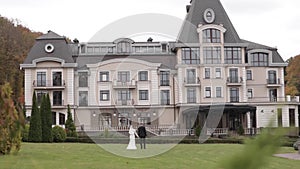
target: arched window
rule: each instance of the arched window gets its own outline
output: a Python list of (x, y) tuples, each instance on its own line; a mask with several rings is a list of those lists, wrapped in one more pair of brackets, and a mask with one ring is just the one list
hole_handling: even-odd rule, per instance
[(207, 29), (203, 30), (203, 42), (206, 43), (221, 43), (221, 35), (220, 30), (214, 29)]
[(117, 46), (117, 52), (120, 53), (130, 53), (131, 49), (130, 51), (130, 43), (125, 41), (122, 41), (118, 43)]
[(261, 67), (268, 66), (268, 55), (267, 53), (255, 52), (257, 53), (252, 53), (251, 56), (251, 65), (254, 66)]

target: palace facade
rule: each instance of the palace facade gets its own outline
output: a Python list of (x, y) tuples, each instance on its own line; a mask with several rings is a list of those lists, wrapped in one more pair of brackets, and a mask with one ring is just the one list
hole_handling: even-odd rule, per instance
[(53, 125), (64, 125), (67, 112), (67, 105), (70, 105), (76, 124), (80, 130), (100, 130), (105, 127), (118, 128), (143, 123), (147, 125), (149, 129), (190, 129), (198, 126), (216, 129), (223, 133), (243, 127), (247, 133), (253, 128), (258, 128), (272, 126), (299, 127), (298, 109), (299, 97), (285, 96), (284, 86), (284, 69), (287, 65), (278, 52), (276, 48), (270, 47), (241, 39), (235, 29), (222, 5), (219, 0), (192, 0), (190, 5), (186, 6), (187, 14), (177, 40), (172, 42), (155, 42), (150, 38), (140, 43), (128, 38), (121, 38), (111, 42), (94, 42), (90, 43), (68, 42), (66, 38), (51, 31), (38, 38), (21, 67), (25, 73), (25, 97), (27, 116), (30, 116), (33, 92), (35, 91), (39, 102), (43, 94), (49, 93), (52, 102), (53, 120)]

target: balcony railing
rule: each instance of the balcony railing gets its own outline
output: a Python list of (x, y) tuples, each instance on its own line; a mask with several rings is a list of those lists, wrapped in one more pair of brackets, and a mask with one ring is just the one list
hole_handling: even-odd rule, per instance
[(281, 85), (281, 81), (278, 77), (278, 79), (267, 79), (267, 86), (270, 87), (280, 87)]
[(200, 84), (200, 78), (198, 77), (196, 78), (184, 78), (184, 85), (187, 86), (199, 86)]
[(130, 99), (132, 100), (117, 100), (115, 101), (115, 105), (120, 106), (127, 106), (134, 105), (134, 99)]
[(227, 83), (235, 84), (239, 84), (243, 82), (243, 78), (241, 77), (228, 77), (227, 79)]
[(122, 89), (128, 88), (126, 89), (131, 88), (136, 88), (136, 81), (134, 80), (132, 80), (128, 82), (126, 82), (114, 80), (113, 87), (114, 88), (122, 88), (120, 89), (124, 88)]
[(48, 80), (40, 81), (34, 80), (32, 85), (34, 86), (32, 87), (39, 88), (64, 88), (66, 85), (65, 80), (59, 81)]

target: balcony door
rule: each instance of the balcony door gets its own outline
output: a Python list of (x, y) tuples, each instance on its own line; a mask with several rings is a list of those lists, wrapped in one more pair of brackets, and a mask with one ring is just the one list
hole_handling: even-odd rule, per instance
[(238, 73), (238, 69), (236, 68), (232, 68), (230, 69), (229, 70), (229, 79), (230, 83), (238, 83), (239, 76)]
[(62, 86), (62, 72), (53, 72), (52, 76), (53, 74), (53, 79), (52, 80), (53, 86)]
[(276, 81), (277, 78), (276, 71), (272, 70), (270, 71), (268, 71), (268, 84), (277, 84), (277, 79)]

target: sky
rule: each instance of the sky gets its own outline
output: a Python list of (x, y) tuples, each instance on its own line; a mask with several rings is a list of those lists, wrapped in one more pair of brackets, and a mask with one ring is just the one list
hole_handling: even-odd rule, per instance
[[(77, 38), (80, 42), (87, 42), (101, 29), (125, 17), (139, 14), (152, 13), (169, 15), (184, 20), (186, 13), (185, 7), (189, 4), (190, 0), (79, 0), (0, 0), (0, 15), (12, 19), (18, 19), (21, 24), (34, 31), (45, 33), (50, 29), (60, 35), (68, 37), (71, 39)], [(272, 47), (276, 47), (285, 61), (289, 58), (300, 54), (300, 0), (220, 0), (239, 35), (243, 39), (266, 45)], [(154, 39), (158, 41), (161, 39)]]

